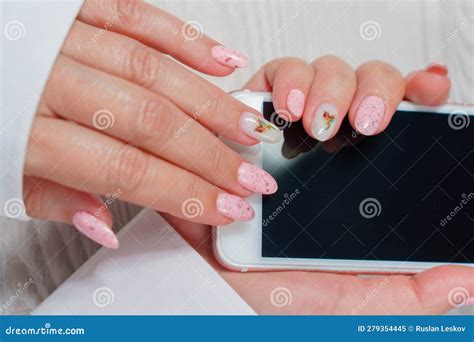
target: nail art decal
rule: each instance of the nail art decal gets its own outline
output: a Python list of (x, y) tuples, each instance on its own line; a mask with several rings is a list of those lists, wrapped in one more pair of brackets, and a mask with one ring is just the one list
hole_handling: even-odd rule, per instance
[(355, 120), (355, 124), (357, 131), (365, 135), (370, 135), (374, 134), (377, 130), (383, 118), (385, 111), (385, 106), (384, 102), (380, 97), (376, 96), (366, 96), (362, 101), (356, 114)]
[(216, 204), (218, 212), (225, 216), (234, 220), (247, 221), (253, 219), (255, 215), (253, 208), (244, 200), (240, 197), (224, 193), (219, 193)]
[(240, 127), (243, 132), (252, 137), (258, 140), (271, 143), (275, 143), (281, 140), (283, 135), (282, 131), (276, 126), (270, 122), (261, 117), (249, 112), (245, 112), (241, 115), (240, 122)]
[(290, 112), (297, 117), (301, 117), (302, 114), (304, 109), (305, 97), (304, 93), (297, 89), (293, 89), (289, 92), (287, 100), (287, 106)]
[(244, 54), (238, 51), (229, 48), (224, 46), (214, 46), (211, 50), (211, 54), (214, 59), (221, 65), (228, 66), (234, 68), (246, 68), (249, 62), (249, 58)]
[(320, 141), (325, 141), (331, 138), (334, 134), (335, 129), (337, 121), (338, 113), (337, 108), (333, 105), (328, 103), (324, 103), (319, 106), (314, 115), (312, 125), (312, 133), (314, 137)]
[(84, 211), (77, 211), (73, 216), (72, 220), (75, 227), (82, 233), (94, 241), (104, 246), (109, 248), (116, 249), (119, 247), (119, 243), (115, 235), (110, 227), (106, 223), (94, 216)]
[(277, 190), (277, 184), (274, 178), (268, 173), (262, 169), (252, 164), (245, 162), (243, 162), (238, 169), (238, 180), (241, 185), (247, 189), (256, 193), (271, 194), (275, 193)]

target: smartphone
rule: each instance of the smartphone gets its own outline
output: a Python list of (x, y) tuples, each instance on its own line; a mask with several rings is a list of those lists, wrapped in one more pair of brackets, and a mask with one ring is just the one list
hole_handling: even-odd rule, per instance
[(233, 92), (236, 98), (262, 112), (265, 117), (283, 130), (284, 138), (277, 144), (258, 144), (251, 147), (225, 142), (246, 159), (266, 170), (277, 180), (279, 188), (275, 194), (264, 196), (256, 194), (248, 199), (256, 211), (256, 217), (250, 222), (235, 222), (226, 226), (213, 228), (214, 252), (219, 262), (227, 268), (235, 271), (287, 269), (314, 270), (374, 274), (381, 273), (415, 273), (438, 265), (453, 264), (473, 266), (474, 254), (474, 138), (474, 107), (460, 105), (446, 105), (438, 107), (424, 107), (402, 101), (387, 130), (377, 135), (369, 137), (359, 135), (346, 120), (335, 137), (325, 143), (314, 140), (304, 131), (301, 121), (291, 123), (281, 120), (273, 108), (271, 94), (245, 91)]

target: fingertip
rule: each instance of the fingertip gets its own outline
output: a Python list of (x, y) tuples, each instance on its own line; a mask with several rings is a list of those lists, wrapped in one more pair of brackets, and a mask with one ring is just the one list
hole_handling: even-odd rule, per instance
[(447, 75), (436, 72), (423, 70), (419, 71), (413, 72), (407, 76), (405, 97), (412, 102), (423, 105), (432, 106), (440, 105), (446, 102), (449, 97), (451, 86), (451, 82)]

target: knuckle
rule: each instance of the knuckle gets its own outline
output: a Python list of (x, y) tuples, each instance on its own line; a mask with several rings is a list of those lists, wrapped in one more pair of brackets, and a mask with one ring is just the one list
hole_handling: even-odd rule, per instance
[(227, 149), (218, 139), (213, 139), (213, 142), (209, 146), (210, 163), (208, 164), (211, 170), (214, 177), (222, 177), (227, 174), (228, 174), (231, 169), (229, 154)]
[(125, 25), (131, 25), (135, 26), (141, 24), (143, 21), (143, 16), (142, 5), (141, 1), (133, 0), (118, 0), (116, 3), (116, 11), (121, 17), (121, 21), (123, 21)]
[(130, 79), (135, 83), (146, 88), (151, 88), (158, 77), (161, 69), (161, 59), (159, 58), (159, 54), (147, 47), (138, 43), (132, 48), (128, 59), (125, 65), (125, 71), (130, 75)]
[(205, 110), (201, 114), (202, 116), (206, 115), (206, 114), (211, 116), (218, 115), (226, 109), (225, 101), (224, 97), (225, 93), (219, 90), (212, 94), (212, 96), (207, 103), (209, 105), (203, 106)]
[(390, 64), (382, 61), (370, 61), (360, 65), (357, 70), (359, 72), (371, 72), (375, 74), (386, 76), (388, 75), (392, 76), (396, 76), (401, 75), (397, 68), (396, 68)]
[(110, 165), (109, 172), (107, 179), (110, 181), (109, 188), (123, 187), (132, 192), (139, 188), (140, 185), (148, 173), (149, 163), (149, 158), (139, 150), (128, 145), (115, 151)]
[(135, 138), (143, 145), (161, 146), (167, 142), (170, 139), (174, 125), (175, 116), (171, 114), (167, 104), (163, 102), (152, 99), (147, 99), (139, 104), (136, 117), (131, 118), (131, 124), (133, 125), (135, 133)]
[(332, 54), (328, 54), (321, 56), (314, 60), (311, 64), (314, 67), (334, 67), (340, 65), (348, 66), (348, 64), (343, 60), (337, 56)]
[(198, 177), (192, 176), (194, 177), (188, 177), (188, 181), (185, 183), (184, 188), (184, 192), (186, 199), (189, 198), (196, 198), (200, 200), (203, 200), (204, 188), (203, 190), (202, 182)]

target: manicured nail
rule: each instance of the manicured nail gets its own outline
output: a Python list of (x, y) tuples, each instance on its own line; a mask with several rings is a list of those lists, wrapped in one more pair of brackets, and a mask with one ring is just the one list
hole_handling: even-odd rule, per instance
[(244, 200), (240, 197), (224, 193), (219, 193), (217, 200), (217, 204), (216, 202), (218, 212), (225, 216), (234, 220), (247, 221), (253, 219), (255, 215), (253, 208)]
[(296, 116), (301, 118), (302, 113), (303, 113), (305, 101), (305, 97), (304, 93), (297, 89), (292, 89), (289, 93), (287, 99), (287, 106), (291, 113)]
[(253, 192), (265, 194), (272, 194), (276, 192), (278, 187), (276, 182), (274, 178), (268, 173), (262, 169), (252, 164), (246, 162), (242, 162), (238, 169), (238, 180), (241, 185), (247, 189)]
[(436, 63), (432, 63), (425, 68), (425, 71), (432, 72), (430, 73), (435, 73), (440, 75), (445, 76), (448, 74), (448, 67), (441, 63), (435, 62)]
[(468, 299), (466, 305), (473, 306), (474, 306), (474, 297), (472, 297)]
[(276, 126), (262, 117), (256, 115), (250, 112), (245, 112), (241, 114), (240, 123), (240, 129), (249, 136), (261, 141), (272, 143), (275, 143), (281, 140), (283, 136), (283, 132)]
[(367, 135), (371, 135), (375, 133), (381, 122), (385, 112), (385, 106), (384, 102), (380, 97), (374, 96), (366, 96), (362, 101), (356, 114), (355, 121), (355, 125), (358, 132)]
[(238, 51), (229, 48), (224, 46), (214, 46), (211, 51), (212, 56), (218, 63), (222, 65), (227, 66), (234, 68), (246, 68), (249, 62), (249, 58), (244, 54)]
[(94, 216), (84, 211), (78, 211), (74, 213), (72, 220), (75, 227), (82, 233), (94, 241), (104, 246), (109, 248), (116, 249), (119, 247), (119, 243), (115, 235), (110, 227), (106, 223)]
[(312, 125), (311, 127), (313, 136), (320, 141), (325, 141), (332, 137), (335, 130), (338, 114), (337, 108), (333, 105), (328, 103), (324, 103), (319, 106), (315, 112), (312, 121)]

